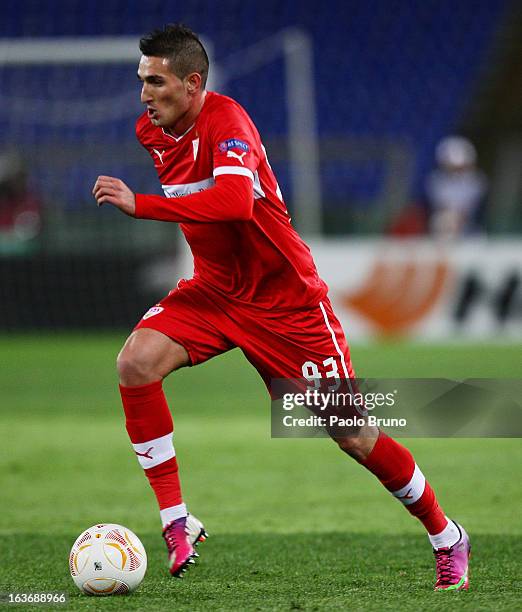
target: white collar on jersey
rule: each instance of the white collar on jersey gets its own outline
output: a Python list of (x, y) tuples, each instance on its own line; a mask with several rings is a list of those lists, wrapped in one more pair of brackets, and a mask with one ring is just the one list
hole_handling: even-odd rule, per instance
[[(164, 128), (162, 128), (162, 132), (167, 136), (173, 139), (177, 142), (182, 139), (185, 135), (189, 133), (195, 125), (195, 121), (182, 135), (178, 136), (174, 136), (174, 135), (167, 132), (166, 132)], [(206, 96), (207, 92), (205, 90), (204, 92), (203, 103), (202, 103), (200, 111), (202, 110), (206, 100)]]
[(173, 139), (177, 142), (182, 139), (185, 135), (189, 133), (195, 125), (195, 123), (193, 123), (182, 135), (178, 136), (174, 136), (174, 135), (167, 132), (166, 132), (164, 128), (162, 128), (162, 132), (167, 136)]

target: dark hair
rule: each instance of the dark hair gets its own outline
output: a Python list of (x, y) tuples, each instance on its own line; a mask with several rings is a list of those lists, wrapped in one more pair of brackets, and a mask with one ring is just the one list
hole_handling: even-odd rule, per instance
[(181, 24), (166, 24), (164, 28), (154, 30), (140, 39), (139, 48), (143, 55), (147, 56), (168, 58), (171, 71), (182, 79), (192, 72), (198, 72), (202, 78), (202, 87), (204, 88), (208, 77), (209, 63), (207, 54), (199, 38), (193, 31)]

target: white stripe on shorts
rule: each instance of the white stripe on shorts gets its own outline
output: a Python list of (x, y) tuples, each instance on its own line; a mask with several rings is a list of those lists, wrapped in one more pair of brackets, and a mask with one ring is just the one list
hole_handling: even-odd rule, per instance
[(319, 302), (319, 305), (323, 314), (324, 319), (327, 327), (330, 333), (335, 347), (340, 357), (343, 370), (346, 379), (349, 380), (349, 376), (346, 365), (343, 352), (341, 350), (338, 343), (334, 332), (332, 328), (328, 319), (326, 311), (322, 302)]
[[(351, 394), (354, 395), (354, 391), (345, 361), (344, 355), (339, 346), (337, 339), (328, 319), (326, 311), (322, 302), (318, 302), (320, 307), (327, 327), (331, 335), (335, 348), (339, 354), (345, 378), (348, 384), (349, 389)], [(355, 407), (358, 413), (362, 416), (367, 416), (368, 414), (367, 410), (363, 407), (356, 405)]]

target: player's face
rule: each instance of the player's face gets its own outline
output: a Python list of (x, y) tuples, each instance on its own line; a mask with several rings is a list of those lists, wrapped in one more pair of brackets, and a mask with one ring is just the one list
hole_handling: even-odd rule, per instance
[(191, 107), (191, 101), (186, 82), (178, 77), (170, 70), (168, 59), (159, 57), (142, 56), (138, 67), (138, 78), (142, 81), (141, 102), (146, 105), (148, 117), (154, 125), (165, 128), (175, 128), (177, 124), (181, 122)]

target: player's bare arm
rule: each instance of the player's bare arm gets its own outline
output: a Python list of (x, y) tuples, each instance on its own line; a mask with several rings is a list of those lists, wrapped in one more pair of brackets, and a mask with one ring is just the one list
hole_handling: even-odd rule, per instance
[(101, 175), (97, 179), (92, 192), (97, 202), (98, 206), (105, 204), (111, 204), (129, 216), (134, 216), (136, 208), (135, 201), (135, 195), (127, 185), (120, 179), (108, 176)]

